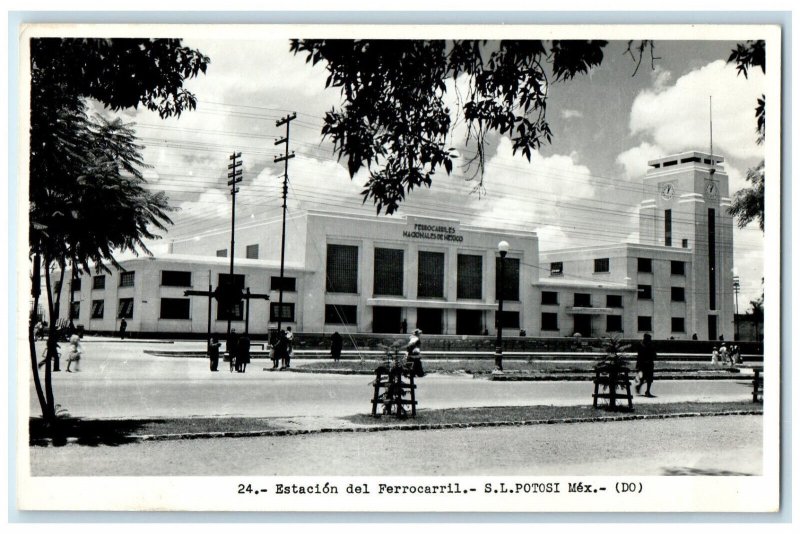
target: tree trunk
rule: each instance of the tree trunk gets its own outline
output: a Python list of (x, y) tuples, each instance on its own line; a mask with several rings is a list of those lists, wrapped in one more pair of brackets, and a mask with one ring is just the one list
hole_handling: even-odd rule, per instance
[(51, 422), (55, 420), (55, 404), (52, 383), (52, 362), (58, 357), (57, 350), (58, 337), (59, 335), (57, 325), (59, 317), (59, 311), (61, 287), (63, 283), (64, 271), (62, 267), (60, 276), (58, 298), (54, 304), (53, 297), (50, 273), (49, 267), (51, 262), (45, 257), (45, 273), (48, 304), (50, 315), (50, 320), (47, 344), (47, 357), (45, 361), (45, 392), (46, 408), (44, 416), (47, 421)]
[(40, 278), (40, 271), (41, 259), (39, 254), (34, 255), (34, 268), (32, 276), (32, 287), (33, 307), (30, 317), (28, 331), (28, 336), (33, 378), (35, 388), (38, 400), (42, 411), (43, 417), (47, 418), (47, 405), (39, 374), (35, 341), (35, 335), (34, 326), (37, 320), (36, 314), (38, 309), (39, 303), (41, 281)]

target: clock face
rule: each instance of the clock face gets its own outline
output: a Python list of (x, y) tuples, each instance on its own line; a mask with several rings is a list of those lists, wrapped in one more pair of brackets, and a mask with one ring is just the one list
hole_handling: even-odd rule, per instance
[(706, 186), (706, 195), (710, 198), (716, 198), (717, 194), (717, 187), (715, 183), (713, 182), (708, 182)]
[(674, 194), (674, 186), (671, 184), (667, 184), (661, 187), (661, 195), (664, 200), (670, 200), (673, 198)]

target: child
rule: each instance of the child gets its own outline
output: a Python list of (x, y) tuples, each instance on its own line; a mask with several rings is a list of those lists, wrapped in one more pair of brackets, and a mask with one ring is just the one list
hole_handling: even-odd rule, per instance
[(79, 362), (83, 351), (79, 341), (79, 337), (76, 335), (72, 335), (69, 341), (69, 344), (67, 350), (67, 367), (66, 372), (72, 372), (70, 368), (73, 362), (75, 362), (75, 371), (78, 372), (79, 370)]

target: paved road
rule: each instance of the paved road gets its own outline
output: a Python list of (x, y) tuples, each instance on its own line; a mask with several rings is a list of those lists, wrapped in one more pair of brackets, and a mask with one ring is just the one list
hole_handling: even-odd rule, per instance
[[(369, 412), (371, 396), (371, 376), (310, 374), (262, 371), (270, 362), (256, 361), (245, 374), (230, 373), (221, 362), (221, 372), (210, 373), (207, 360), (198, 358), (166, 358), (144, 354), (143, 350), (164, 345), (140, 343), (90, 342), (84, 344), (85, 352), (79, 373), (54, 373), (54, 389), (57, 402), (74, 416), (103, 418), (205, 416), (228, 415), (271, 417), (313, 415), (340, 416)], [(589, 404), (592, 386), (589, 382), (495, 382), (473, 378), (469, 375), (430, 375), (419, 381), (418, 397), (423, 408), (549, 404), (554, 405)], [(658, 398), (642, 399), (637, 402), (668, 402), (691, 401), (718, 402), (749, 399), (750, 385), (745, 381), (727, 381), (665, 381), (655, 383), (653, 390)], [(40, 412), (34, 390), (31, 384), (31, 414)], [(195, 348), (198, 343), (175, 344), (174, 348)]]
[(758, 416), (724, 416), (618, 422), (461, 429), (418, 432), (396, 431), (365, 433), (340, 433), (277, 437), (213, 439), (139, 443), (117, 446), (86, 447), (79, 445), (31, 448), (31, 463), (34, 475), (45, 476), (139, 476), (332, 475), (609, 475), (758, 475), (762, 473), (762, 418)]

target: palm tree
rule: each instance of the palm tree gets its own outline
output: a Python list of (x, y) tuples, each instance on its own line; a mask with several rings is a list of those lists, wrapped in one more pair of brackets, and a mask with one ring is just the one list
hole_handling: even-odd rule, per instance
[[(82, 109), (70, 111), (65, 117), (72, 131), (69, 143), (60, 147), (70, 155), (70, 164), (44, 187), (32, 192), (30, 202), (30, 242), (34, 265), (34, 278), (38, 278), (40, 271), (44, 273), (46, 297), (50, 320), (46, 359), (44, 366), (44, 390), (40, 385), (32, 327), (29, 331), (34, 380), (44, 417), (51, 420), (55, 417), (55, 406), (52, 388), (52, 362), (57, 359), (58, 325), (63, 283), (68, 264), (74, 267), (71, 276), (76, 277), (82, 272), (91, 272), (92, 266), (97, 270), (108, 270), (108, 263), (120, 267), (114, 257), (115, 253), (125, 251), (150, 253), (143, 240), (158, 238), (154, 230), (164, 230), (171, 221), (168, 214), (172, 209), (164, 192), (148, 192), (141, 169), (145, 167), (132, 128), (118, 120), (109, 121), (99, 117), (88, 119)], [(33, 294), (36, 307), (39, 296), (36, 290)], [(54, 272), (59, 273), (57, 282), (51, 279)]]

